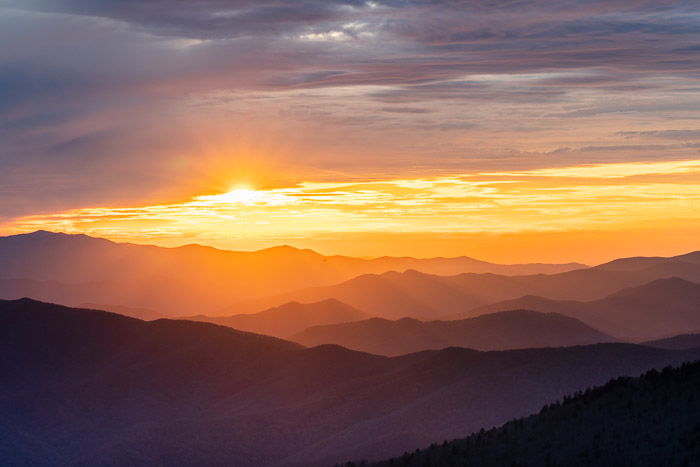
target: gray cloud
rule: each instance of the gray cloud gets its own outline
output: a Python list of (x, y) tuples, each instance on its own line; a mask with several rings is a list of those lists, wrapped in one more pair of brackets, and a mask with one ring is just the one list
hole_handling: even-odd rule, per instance
[(635, 131), (623, 131), (615, 133), (619, 136), (622, 136), (626, 138), (633, 138), (640, 137), (655, 138), (677, 140), (700, 140), (700, 129), (682, 130), (677, 130), (672, 129), (668, 130), (657, 130)]
[[(221, 0), (0, 0), (0, 79), (0, 183), (6, 199), (22, 199), (26, 202), (0, 202), (0, 213), (30, 211), (58, 199), (67, 206), (77, 206), (87, 195), (97, 200), (139, 198), (152, 184), (170, 183), (161, 167), (173, 167), (193, 141), (215, 137), (195, 134), (211, 119), (233, 129), (257, 121), (270, 132), (260, 139), (294, 138), (305, 129), (313, 136), (299, 144), (313, 147), (291, 162), (332, 168), (367, 165), (374, 151), (384, 154), (381, 165), (428, 167), (488, 167), (526, 164), (506, 151), (535, 132), (569, 131), (561, 122), (645, 114), (660, 129), (666, 121), (695, 118), (700, 104), (697, 64), (700, 60), (700, 8), (695, 1), (599, 0), (340, 1)], [(694, 140), (697, 130), (630, 131), (630, 126), (604, 127), (603, 137)], [(631, 155), (613, 142), (591, 141), (553, 142), (560, 147), (599, 148), (588, 152)], [(585, 149), (551, 154), (522, 151), (535, 159), (528, 165), (549, 164), (553, 156), (576, 163)], [(655, 150), (673, 155), (684, 148), (660, 146)], [(499, 150), (498, 141), (507, 130), (512, 132)], [(637, 149), (647, 159), (648, 144)], [(47, 186), (52, 177), (63, 182)]]

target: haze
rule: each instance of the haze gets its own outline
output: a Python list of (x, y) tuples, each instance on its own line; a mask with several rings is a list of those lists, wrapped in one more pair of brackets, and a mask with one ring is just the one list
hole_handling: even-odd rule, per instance
[(700, 0), (0, 0), (0, 466), (134, 466), (345, 467), (700, 466)]
[(0, 188), (0, 233), (7, 235), (42, 229), (169, 246), (195, 243), (248, 251), (286, 243), (330, 254), (365, 256), (470, 256), (492, 261), (576, 261), (592, 264), (627, 255), (652, 254), (674, 255), (693, 250), (700, 231), (700, 149), (697, 6), (681, 1), (450, 2), (313, 1), (298, 5), (278, 1), (124, 2), (109, 1), (5, 0), (0, 3)]

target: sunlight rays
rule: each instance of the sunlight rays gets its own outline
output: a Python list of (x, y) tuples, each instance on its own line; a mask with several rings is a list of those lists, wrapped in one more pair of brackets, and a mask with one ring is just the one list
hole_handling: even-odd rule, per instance
[(662, 219), (694, 219), (700, 211), (700, 160), (615, 164), (503, 173), (460, 174), (433, 178), (381, 180), (355, 182), (303, 182), (291, 187), (263, 189), (241, 184), (224, 193), (203, 195), (178, 203), (116, 208), (94, 207), (42, 215), (26, 216), (4, 226), (3, 230), (12, 233), (42, 229), (76, 232), (122, 240), (140, 237), (159, 244), (170, 238), (183, 237), (212, 244), (238, 239), (275, 242), (280, 238), (304, 238), (331, 233), (390, 232), (505, 233), (636, 227)]

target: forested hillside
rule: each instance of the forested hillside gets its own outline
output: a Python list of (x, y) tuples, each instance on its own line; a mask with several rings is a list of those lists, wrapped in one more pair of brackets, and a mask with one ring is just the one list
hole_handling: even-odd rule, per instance
[(512, 421), (498, 428), (474, 434), (467, 438), (437, 445), (372, 465), (377, 466), (468, 466), (472, 467), (521, 466), (700, 466), (700, 361), (676, 369), (666, 368), (661, 372), (652, 370), (637, 378), (624, 377), (615, 379), (603, 386), (567, 397), (562, 401), (545, 407), (536, 415)]

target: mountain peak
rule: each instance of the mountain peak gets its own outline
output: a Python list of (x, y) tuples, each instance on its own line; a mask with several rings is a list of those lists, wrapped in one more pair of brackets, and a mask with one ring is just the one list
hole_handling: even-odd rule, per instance
[(57, 232), (40, 229), (32, 232), (23, 233), (1, 237), (0, 238), (11, 239), (18, 241), (54, 240), (68, 240), (95, 241), (108, 242), (112, 243), (111, 241), (103, 238), (95, 237), (80, 233), (73, 233)]
[(691, 290), (696, 289), (700, 291), (700, 284), (677, 277), (671, 277), (665, 278), (656, 279), (648, 283), (638, 286), (623, 289), (610, 295), (609, 297), (622, 297), (636, 295), (642, 295), (647, 296), (651, 294), (671, 294), (677, 290)]
[(685, 261), (693, 263), (700, 263), (700, 251), (694, 251), (685, 254), (674, 257), (676, 259)]
[(34, 303), (45, 303), (28, 297), (20, 297), (22, 298), (6, 300), (8, 299), (0, 299), (0, 303), (12, 303), (20, 305), (22, 305)]
[(68, 236), (68, 234), (61, 232), (54, 232), (40, 229), (32, 232), (24, 233), (10, 236), (13, 237), (36, 238), (44, 238), (61, 237)]
[(322, 255), (315, 251), (310, 249), (302, 249), (286, 244), (282, 244), (284, 245), (280, 245), (262, 249), (260, 250), (256, 250), (255, 253), (280, 254), (303, 254), (322, 257)]

